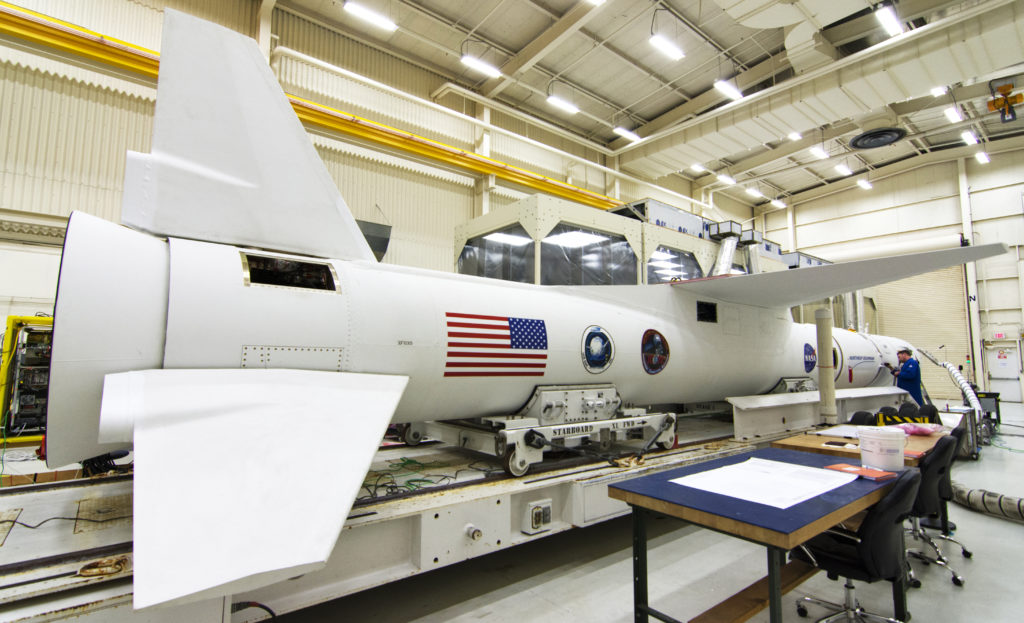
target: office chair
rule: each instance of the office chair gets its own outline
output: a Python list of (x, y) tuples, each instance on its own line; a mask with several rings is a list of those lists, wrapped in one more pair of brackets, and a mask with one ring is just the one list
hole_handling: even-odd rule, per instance
[(901, 418), (913, 418), (919, 416), (919, 407), (914, 402), (904, 402), (899, 406), (897, 414)]
[[(907, 556), (920, 560), (927, 564), (932, 563), (946, 568), (952, 575), (952, 582), (958, 586), (963, 586), (965, 579), (949, 566), (948, 560), (934, 541), (921, 527), (920, 518), (941, 512), (943, 502), (940, 492), (940, 488), (950, 469), (958, 442), (956, 438), (950, 435), (940, 438), (931, 451), (920, 462), (921, 483), (910, 514), (913, 526), (906, 531), (916, 540), (922, 541), (931, 547), (935, 553), (934, 557), (917, 550), (907, 549)], [(911, 586), (919, 588), (920, 582), (914, 575), (913, 570), (908, 564), (908, 580)]]
[(856, 411), (851, 417), (848, 423), (852, 425), (867, 426), (875, 425), (877, 419), (876, 415), (867, 411)]
[(830, 579), (846, 578), (844, 604), (838, 604), (811, 597), (805, 597), (797, 601), (797, 614), (807, 616), (806, 601), (832, 609), (835, 613), (819, 619), (818, 623), (854, 619), (867, 619), (892, 623), (901, 623), (895, 619), (867, 612), (860, 606), (855, 594), (853, 580), (868, 582), (883, 580), (894, 582), (904, 574), (906, 562), (903, 549), (903, 522), (909, 514), (916, 497), (921, 478), (919, 471), (911, 468), (901, 473), (888, 493), (870, 509), (856, 532), (833, 528), (811, 539), (791, 552), (791, 556), (825, 570)]
[(941, 424), (941, 420), (938, 413), (938, 409), (932, 404), (926, 404), (918, 409), (918, 417), (927, 418), (927, 423)]
[[(962, 556), (969, 559), (974, 555), (960, 542), (951, 536), (957, 525), (948, 519), (948, 502), (953, 499), (953, 491), (951, 479), (951, 469), (947, 469), (940, 483), (939, 488), (940, 505), (937, 519), (933, 516), (922, 518), (920, 523), (922, 527), (941, 531), (933, 537), (957, 544), (961, 549)], [(962, 427), (956, 427), (949, 434), (957, 440), (952, 461), (956, 461), (956, 451), (960, 446), (967, 429)]]

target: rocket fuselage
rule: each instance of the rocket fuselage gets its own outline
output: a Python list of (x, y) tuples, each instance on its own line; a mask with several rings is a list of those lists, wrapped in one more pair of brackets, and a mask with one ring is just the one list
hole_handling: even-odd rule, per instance
[[(404, 375), (411, 379), (393, 420), (399, 422), (461, 418), (513, 413), (525, 403), (537, 385), (614, 384), (627, 404), (694, 403), (768, 391), (783, 377), (816, 377), (814, 326), (793, 323), (788, 309), (770, 309), (706, 300), (714, 309), (715, 322), (697, 320), (698, 298), (671, 285), (559, 287), (539, 286), (363, 262), (329, 261), (339, 282), (334, 290), (312, 290), (247, 282), (242, 249), (232, 246), (172, 239), (170, 245), (170, 290), (163, 368), (287, 367)], [(836, 334), (838, 388), (891, 382), (888, 374), (879, 374), (883, 361), (896, 362), (894, 339), (843, 331)], [(584, 360), (585, 332), (596, 325), (612, 341), (611, 364), (593, 373)], [(508, 318), (543, 334), (543, 348), (507, 348), (491, 339), (508, 326)], [(650, 329), (658, 332), (669, 350), (661, 370), (651, 374), (642, 363), (642, 339)]]
[[(397, 423), (510, 414), (522, 407), (538, 385), (613, 384), (627, 404), (646, 405), (701, 402), (768, 392), (785, 376), (817, 379), (815, 326), (792, 322), (789, 310), (732, 303), (700, 296), (674, 285), (557, 287), (531, 285), (360, 261), (328, 260), (176, 238), (164, 239), (77, 213), (68, 227), (58, 288), (49, 406), (49, 439), (57, 461), (71, 462), (120, 447), (96, 443), (104, 375), (135, 370), (168, 369), (280, 368), (403, 375), (410, 379), (392, 420)], [(882, 363), (897, 364), (895, 352), (905, 341), (838, 330), (834, 334), (837, 389), (891, 383)], [(276, 285), (260, 271), (278, 261), (304, 265), (315, 278), (298, 286)], [(587, 349), (606, 340), (612, 344), (593, 361), (587, 357)]]

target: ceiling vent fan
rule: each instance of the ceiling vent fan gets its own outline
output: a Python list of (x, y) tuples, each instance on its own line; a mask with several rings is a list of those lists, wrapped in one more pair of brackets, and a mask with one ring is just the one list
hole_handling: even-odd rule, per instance
[(857, 125), (861, 128), (862, 132), (849, 141), (849, 145), (855, 149), (873, 149), (888, 146), (904, 138), (907, 134), (906, 130), (897, 125), (897, 117), (890, 108), (886, 107), (881, 109), (870, 112), (856, 120)]

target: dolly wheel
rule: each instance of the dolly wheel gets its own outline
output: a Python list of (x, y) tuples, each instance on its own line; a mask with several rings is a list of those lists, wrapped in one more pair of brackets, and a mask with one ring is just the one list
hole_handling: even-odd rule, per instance
[(517, 453), (514, 446), (510, 446), (505, 452), (503, 456), (503, 467), (505, 472), (514, 477), (520, 477), (525, 475), (530, 469), (530, 464)]

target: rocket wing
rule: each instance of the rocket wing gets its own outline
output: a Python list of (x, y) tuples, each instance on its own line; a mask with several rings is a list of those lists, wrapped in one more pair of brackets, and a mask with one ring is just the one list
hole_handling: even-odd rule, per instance
[(861, 289), (1005, 253), (1008, 248), (1003, 244), (988, 244), (818, 266), (797, 268), (783, 271), (711, 278), (674, 282), (673, 286), (703, 296), (723, 301), (772, 308), (794, 306)]
[(121, 220), (127, 225), (159, 235), (265, 248), (330, 258), (374, 261), (374, 257), (349, 210), (255, 42), (241, 34), (173, 10), (166, 9), (151, 154), (128, 153)]
[(121, 441), (134, 434), (134, 608), (179, 603), (255, 589), (321, 568), (329, 557), (408, 379), (402, 376), (273, 369), (223, 370), (177, 370), (112, 373), (105, 377), (100, 429), (105, 441)]

